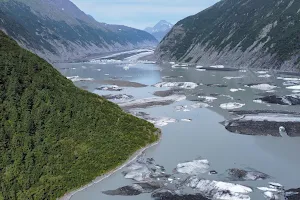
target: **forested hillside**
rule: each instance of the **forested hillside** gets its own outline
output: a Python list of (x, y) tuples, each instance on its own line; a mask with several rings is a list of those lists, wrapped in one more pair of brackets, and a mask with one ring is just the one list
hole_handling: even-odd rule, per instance
[(294, 69), (299, 70), (300, 58), (300, 1), (290, 0), (222, 0), (213, 6), (195, 15), (186, 18), (178, 22), (160, 44), (155, 53), (160, 60), (196, 63), (204, 65), (217, 64), (221, 64), (238, 67), (258, 67), (269, 68)]
[(19, 47), (17, 43), (0, 31), (0, 187), (0, 199), (10, 200), (15, 199), (31, 200), (56, 199), (71, 190), (79, 187), (89, 182), (96, 177), (118, 166), (137, 150), (158, 139), (157, 130), (152, 124), (125, 113), (116, 105), (94, 94), (89, 93), (76, 87), (44, 60), (26, 50)]

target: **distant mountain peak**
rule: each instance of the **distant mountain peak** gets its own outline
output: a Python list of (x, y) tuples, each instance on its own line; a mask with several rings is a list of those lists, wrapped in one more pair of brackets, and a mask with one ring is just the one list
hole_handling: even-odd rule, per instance
[(161, 40), (162, 40), (165, 35), (170, 31), (173, 26), (174, 25), (165, 20), (163, 20), (159, 21), (154, 27), (148, 27), (144, 30), (151, 34), (155, 37), (156, 37), (156, 39), (160, 41)]

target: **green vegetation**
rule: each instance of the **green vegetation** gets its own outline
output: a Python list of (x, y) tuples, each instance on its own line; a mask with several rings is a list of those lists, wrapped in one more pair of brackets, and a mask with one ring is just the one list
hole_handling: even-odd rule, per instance
[(96, 177), (115, 168), (122, 163), (137, 150), (158, 139), (157, 129), (151, 124), (145, 121), (124, 113), (118, 106), (94, 94), (89, 93), (76, 87), (45, 61), (37, 56), (19, 47), (15, 42), (0, 31), (0, 187), (0, 199), (40, 200), (45, 199), (56, 199), (64, 194), (89, 182)]

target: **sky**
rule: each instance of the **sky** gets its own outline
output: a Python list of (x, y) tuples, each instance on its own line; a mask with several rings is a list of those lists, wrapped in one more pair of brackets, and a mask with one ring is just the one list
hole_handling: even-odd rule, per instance
[(117, 24), (124, 25), (140, 29), (143, 29), (147, 27), (152, 27), (161, 20), (166, 20), (174, 24), (178, 21), (186, 17), (197, 13), (209, 7), (219, 0), (70, 0), (74, 3), (82, 10), (87, 14), (92, 15), (97, 21), (112, 24)]

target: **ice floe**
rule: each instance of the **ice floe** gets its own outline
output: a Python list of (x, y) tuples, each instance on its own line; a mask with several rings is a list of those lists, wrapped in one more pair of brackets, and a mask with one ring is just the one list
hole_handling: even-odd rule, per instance
[(246, 91), (244, 90), (246, 89), (238, 88), (232, 88), (231, 87), (230, 92)]
[(245, 77), (243, 76), (239, 76), (235, 77), (223, 77), (223, 78), (228, 80), (235, 79), (241, 79)]
[(244, 110), (239, 116), (230, 120), (223, 122), (227, 130), (231, 132), (249, 135), (269, 135), (273, 136), (282, 137), (278, 130), (281, 125), (286, 128), (288, 136), (299, 136), (300, 122), (300, 118), (299, 114), (295, 114), (286, 112), (281, 113), (272, 111), (258, 111), (251, 113), (250, 111), (249, 114)]
[(204, 108), (211, 107), (209, 104), (200, 102), (192, 105), (191, 106), (191, 107), (196, 109), (197, 108)]
[(178, 164), (176, 168), (176, 171), (180, 173), (188, 174), (192, 175), (196, 175), (200, 173), (204, 173), (208, 172), (209, 166), (210, 168), (209, 161), (207, 160), (194, 160), (194, 161), (183, 163)]
[(205, 102), (210, 103), (218, 99), (216, 97), (206, 96), (199, 96), (197, 97)]
[(268, 74), (262, 74), (264, 75), (260, 75), (257, 77), (262, 78), (270, 78), (272, 76)]
[(269, 72), (267, 71), (256, 71), (257, 74), (267, 74)]
[(231, 100), (235, 100), (234, 99), (232, 96), (228, 95), (225, 95), (223, 94), (219, 96), (224, 97), (225, 97)]
[(160, 88), (166, 87), (169, 88), (177, 88), (175, 87), (179, 88), (188, 89), (193, 89), (197, 87), (198, 85), (198, 84), (191, 82), (161, 82), (156, 84), (153, 86)]
[(201, 72), (206, 71), (206, 69), (196, 69), (196, 70)]
[(181, 121), (186, 122), (191, 122), (193, 120), (191, 119), (181, 119)]
[(195, 190), (200, 192), (211, 198), (215, 199), (228, 200), (250, 200), (250, 196), (248, 194), (252, 192), (253, 190), (249, 187), (237, 184), (219, 181), (211, 180), (199, 179), (199, 178), (195, 176), (190, 178), (187, 181), (187, 185), (190, 187), (195, 189)]
[(294, 90), (300, 90), (300, 85), (296, 85), (292, 86), (286, 87), (287, 89)]
[(71, 76), (66, 78), (72, 81), (72, 82), (87, 81), (92, 81), (95, 79), (91, 78), (82, 78), (78, 76)]
[(196, 69), (200, 69), (204, 67), (202, 66), (196, 66)]
[(241, 108), (246, 105), (244, 104), (243, 104), (235, 102), (232, 102), (228, 103), (224, 103), (219, 106), (223, 109), (224, 109), (228, 110)]
[(216, 65), (212, 66), (209, 66), (212, 68), (221, 69), (225, 68), (224, 65)]
[(113, 86), (103, 86), (95, 89), (97, 89), (97, 90), (112, 91), (122, 91), (123, 89), (115, 85), (111, 85)]
[(126, 179), (132, 179), (136, 181), (144, 181), (151, 178), (150, 177), (151, 172), (146, 165), (141, 164), (137, 163), (133, 163), (129, 165), (125, 171), (123, 171), (123, 174)]
[(271, 95), (259, 98), (256, 100), (260, 100), (267, 103), (283, 105), (300, 105), (300, 95), (298, 94), (293, 94), (289, 95), (281, 96)]
[(162, 97), (153, 97), (141, 99), (134, 100), (122, 103), (119, 104), (120, 107), (127, 108), (127, 109), (134, 108), (144, 108), (159, 105), (168, 105), (174, 102), (181, 101), (186, 99), (186, 96), (182, 95), (170, 95), (172, 96)]
[(175, 119), (164, 117), (161, 118), (153, 118), (146, 120), (149, 121), (151, 124), (152, 122), (155, 126), (162, 127), (168, 125), (170, 123), (174, 123), (178, 121)]
[(189, 111), (191, 110), (189, 110), (187, 105), (183, 106), (184, 105), (177, 105), (179, 106), (175, 106), (176, 111), (190, 112)]
[(252, 170), (248, 170), (233, 168), (228, 170), (227, 169), (230, 180), (235, 181), (249, 181), (264, 180), (270, 178), (270, 176), (264, 173), (258, 171)]
[(253, 89), (264, 90), (269, 91), (267, 90), (272, 90), (278, 87), (273, 85), (267, 84), (248, 84), (250, 85), (245, 85), (245, 87), (249, 87)]
[(115, 100), (124, 101), (135, 98), (131, 95), (121, 94), (119, 94), (115, 95), (111, 94), (107, 95), (104, 95), (103, 97), (109, 100), (112, 100), (117, 101)]
[(291, 81), (300, 81), (300, 78), (296, 78), (286, 77), (277, 77), (278, 80)]

